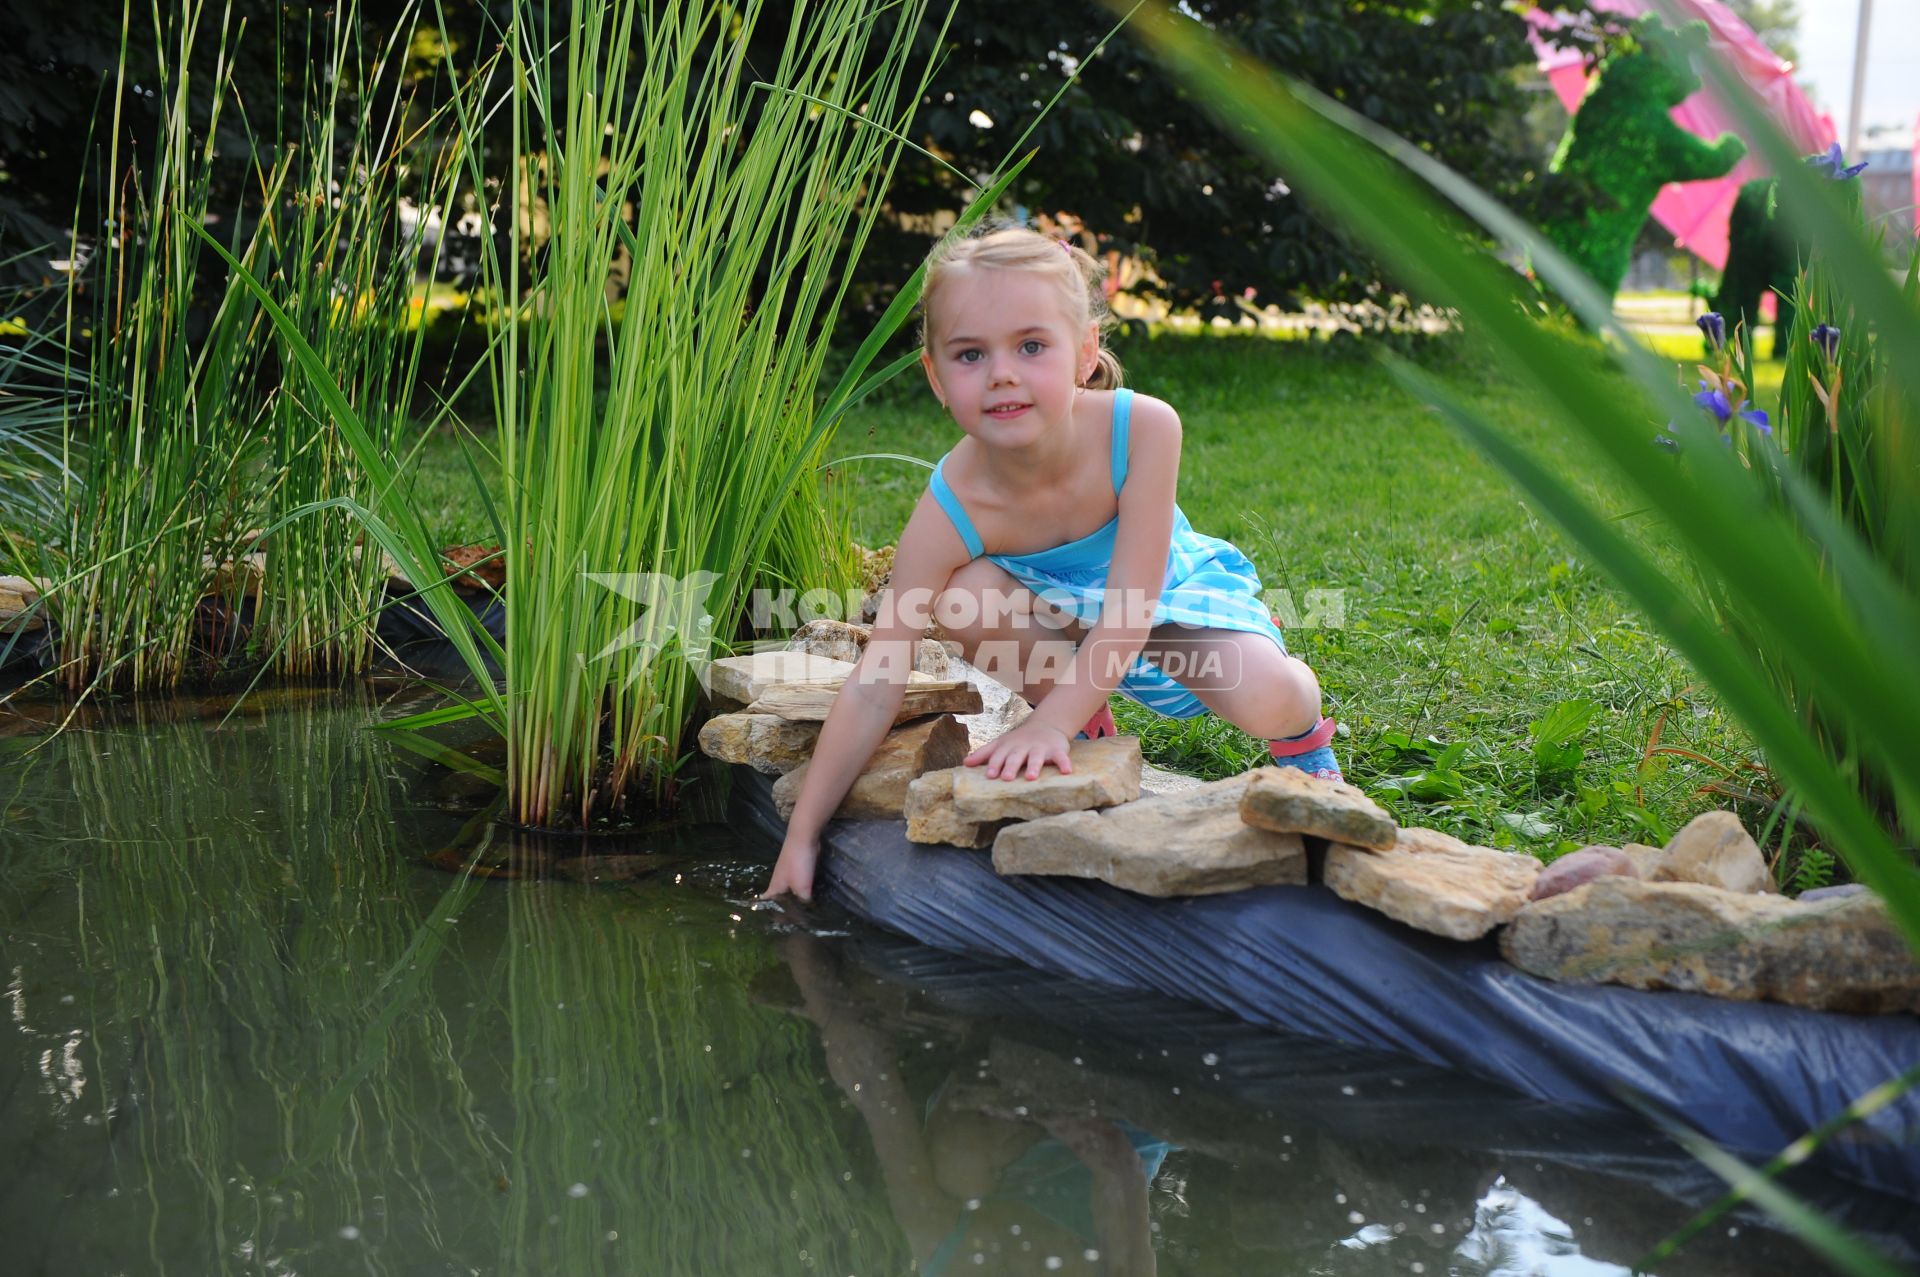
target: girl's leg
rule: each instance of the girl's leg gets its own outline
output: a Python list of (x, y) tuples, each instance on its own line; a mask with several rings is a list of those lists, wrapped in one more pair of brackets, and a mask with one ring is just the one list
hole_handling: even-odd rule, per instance
[(1186, 687), (1207, 708), (1252, 735), (1267, 740), (1275, 762), (1332, 779), (1342, 778), (1330, 747), (1332, 722), (1321, 717), (1322, 694), (1316, 675), (1303, 661), (1282, 652), (1267, 636), (1249, 632), (1162, 626), (1155, 630), (1142, 654)]
[(1047, 603), (990, 560), (978, 558), (955, 573), (935, 604), (934, 614), (944, 635), (960, 643), (965, 660), (1036, 705), (1073, 662), (1078, 643), (1088, 628), (1074, 618)]
[(1316, 675), (1303, 661), (1283, 653), (1265, 634), (1167, 625), (1155, 628), (1142, 655), (1187, 687), (1207, 708), (1252, 735), (1268, 739), (1281, 739), (1311, 731), (1320, 720), (1321, 690)]

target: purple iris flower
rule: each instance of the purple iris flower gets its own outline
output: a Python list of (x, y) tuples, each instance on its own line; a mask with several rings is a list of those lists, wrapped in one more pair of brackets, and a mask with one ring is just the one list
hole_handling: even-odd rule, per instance
[(1717, 422), (1723, 425), (1729, 423), (1736, 414), (1763, 435), (1772, 434), (1769, 418), (1764, 410), (1748, 408), (1746, 399), (1734, 405), (1722, 390), (1710, 387), (1703, 379), (1700, 383), (1701, 391), (1693, 397), (1693, 402), (1713, 415)]
[(1693, 403), (1712, 413), (1718, 422), (1724, 424), (1730, 420), (1734, 410), (1723, 390), (1709, 387), (1705, 381), (1700, 381), (1701, 391), (1693, 397)]
[(1810, 334), (1811, 339), (1829, 361), (1836, 357), (1842, 332), (1838, 327), (1823, 323), (1815, 327)]
[(1697, 318), (1696, 323), (1709, 343), (1712, 349), (1717, 351), (1724, 347), (1726, 330), (1724, 317), (1719, 313), (1710, 311)]
[(1833, 142), (1825, 152), (1806, 157), (1807, 162), (1833, 180), (1844, 180), (1852, 178), (1868, 167), (1868, 161), (1862, 161), (1852, 166), (1846, 166), (1842, 149), (1838, 142)]

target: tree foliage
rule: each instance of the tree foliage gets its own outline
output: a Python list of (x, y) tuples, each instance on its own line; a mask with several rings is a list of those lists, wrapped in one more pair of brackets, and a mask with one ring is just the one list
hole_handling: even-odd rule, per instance
[[(1085, 224), (1087, 245), (1142, 258), (1152, 270), (1139, 286), (1178, 305), (1226, 305), (1249, 292), (1262, 304), (1308, 297), (1352, 301), (1380, 291), (1379, 266), (1291, 193), (1283, 175), (1249, 156), (1122, 33), (1090, 64), (1031, 139), (1042, 150), (1014, 194), (1028, 214), (1072, 214), (1066, 225)], [(1432, 153), (1495, 193), (1516, 196), (1538, 168), (1521, 121), (1523, 69), (1532, 62), (1522, 19), (1493, 0), (1193, 0), (1182, 8), (1275, 66), (1294, 74)], [(12, 39), (0, 43), (0, 260), (33, 247), (64, 246), (78, 201), (82, 238), (110, 213), (102, 174), (85, 174), (90, 141), (99, 146), (119, 49), (122, 0), (72, 0), (57, 7), (15, 6)], [(922, 27), (920, 52), (945, 59), (916, 123), (916, 139), (975, 180), (990, 174), (1019, 132), (1114, 23), (1112, 12), (1089, 0), (1063, 0), (1038, 18), (1031, 5), (1008, 0), (960, 0), (941, 48), (937, 22)], [(968, 183), (922, 155), (907, 157), (886, 196), (895, 214), (865, 253), (860, 296), (877, 307), (911, 274), (942, 218), (966, 204)], [(265, 0), (233, 0), (233, 14), (248, 23), (234, 74), (249, 112), (271, 111), (276, 94), (288, 97), (305, 64), (275, 56), (313, 9)], [(507, 0), (446, 0), (446, 28), (415, 42), (423, 84), (431, 83), (433, 50), (451, 48), (462, 66), (494, 46)], [(399, 0), (378, 0), (365, 6), (368, 38), (383, 38), (407, 7)], [(121, 123), (135, 149), (157, 117), (136, 113)], [(221, 139), (236, 156), (233, 199), (240, 198), (246, 139)], [(489, 145), (489, 170), (497, 178), (509, 172), (508, 147)], [(135, 46), (130, 61), (136, 69), (152, 62)], [(136, 46), (148, 23), (131, 23)]]
[(1798, 62), (1797, 40), (1800, 20), (1798, 0), (1726, 0), (1727, 6), (1750, 27), (1765, 44), (1783, 59), (1792, 62)]
[[(1102, 247), (1145, 257), (1157, 279), (1143, 285), (1180, 305), (1223, 304), (1251, 289), (1259, 303), (1286, 302), (1301, 295), (1350, 301), (1377, 292), (1378, 265), (1290, 192), (1283, 174), (1248, 154), (1193, 98), (1168, 79), (1125, 33), (1089, 65), (1033, 136), (1041, 151), (1017, 191), (1031, 214), (1071, 214)], [(1521, 18), (1490, 0), (1371, 3), (1366, 0), (1195, 0), (1181, 7), (1270, 64), (1304, 80), (1434, 154), (1490, 190), (1512, 195), (1537, 164), (1525, 154), (1519, 71), (1533, 60)], [(1050, 5), (1042, 22), (1022, 0), (962, 0), (939, 73), (916, 123), (923, 143), (972, 175), (985, 174), (1114, 21), (1111, 10), (1079, 0)], [(916, 220), (963, 204), (957, 179), (923, 157), (908, 157), (888, 195), (896, 210)], [(904, 235), (868, 254), (869, 269), (904, 278), (928, 243), (925, 233)]]

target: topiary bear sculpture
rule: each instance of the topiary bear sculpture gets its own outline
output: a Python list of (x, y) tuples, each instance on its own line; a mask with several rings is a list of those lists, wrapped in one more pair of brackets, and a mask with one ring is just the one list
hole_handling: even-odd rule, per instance
[[(1794, 294), (1798, 269), (1811, 255), (1811, 245), (1799, 242), (1776, 214), (1776, 180), (1762, 177), (1743, 184), (1730, 215), (1728, 254), (1719, 289), (1710, 301), (1711, 309), (1723, 315), (1729, 332), (1743, 326), (1749, 346), (1758, 355), (1757, 337), (1761, 319), (1760, 302), (1765, 292), (1772, 291), (1776, 299), (1773, 354), (1782, 359), (1791, 342), (1795, 319)], [(1857, 222), (1864, 219), (1859, 172), (1866, 164), (1846, 168), (1835, 146), (1829, 155), (1807, 156), (1840, 184), (1841, 196)]]
[(1707, 27), (1696, 21), (1671, 31), (1655, 14), (1647, 14), (1633, 24), (1630, 38), (1602, 62), (1594, 84), (1572, 120), (1549, 169), (1557, 188), (1540, 225), (1544, 234), (1593, 278), (1609, 296), (1616, 292), (1629, 266), (1632, 247), (1659, 188), (1670, 182), (1710, 179), (1726, 175), (1747, 153), (1741, 139), (1729, 134), (1709, 143), (1678, 127), (1668, 112), (1701, 86), (1690, 57), (1706, 48)]

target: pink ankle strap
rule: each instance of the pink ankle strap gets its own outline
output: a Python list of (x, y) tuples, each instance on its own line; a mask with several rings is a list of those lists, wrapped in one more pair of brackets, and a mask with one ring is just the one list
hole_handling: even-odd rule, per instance
[(1322, 717), (1310, 731), (1301, 737), (1290, 739), (1274, 739), (1269, 742), (1270, 754), (1275, 757), (1293, 757), (1309, 753), (1328, 745), (1335, 736), (1336, 721), (1329, 717)]

